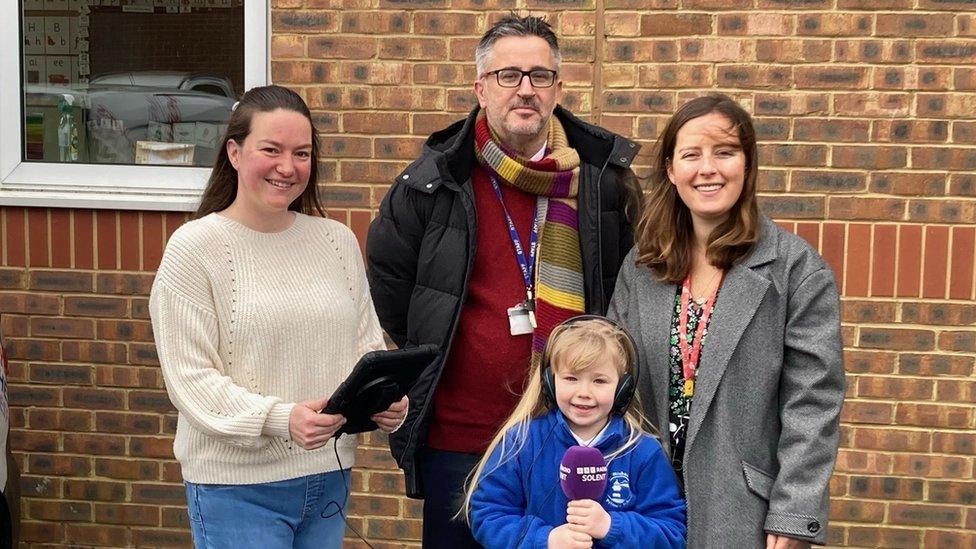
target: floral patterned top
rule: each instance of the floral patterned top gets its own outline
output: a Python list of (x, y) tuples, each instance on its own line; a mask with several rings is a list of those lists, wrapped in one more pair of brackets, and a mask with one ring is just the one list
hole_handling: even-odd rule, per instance
[[(669, 433), (671, 445), (671, 461), (679, 481), (683, 488), (683, 465), (685, 445), (693, 397), (686, 397), (684, 393), (684, 380), (679, 339), (679, 327), (681, 308), (681, 285), (678, 285), (674, 301), (674, 312), (671, 325), (669, 344)], [(698, 324), (701, 320), (704, 308), (693, 300), (689, 300), (687, 335), (687, 342), (690, 346), (694, 340)], [(702, 349), (704, 350), (708, 332), (707, 324), (702, 333)]]

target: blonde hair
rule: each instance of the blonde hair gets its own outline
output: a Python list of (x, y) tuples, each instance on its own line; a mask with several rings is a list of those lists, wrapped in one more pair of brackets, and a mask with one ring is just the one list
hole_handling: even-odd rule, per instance
[[(566, 367), (576, 374), (598, 363), (608, 351), (612, 351), (618, 376), (636, 373), (637, 359), (631, 338), (623, 328), (606, 319), (596, 317), (560, 324), (550, 334), (540, 366), (533, 369), (524, 389), (522, 397), (492, 440), (480, 461), (468, 478), (463, 505), (458, 514), (463, 514), (466, 520), (470, 521), (471, 498), (480, 479), (517, 455), (525, 445), (531, 421), (544, 415), (554, 408), (545, 395), (542, 380), (542, 370), (548, 365), (553, 368), (553, 373)], [(642, 413), (639, 398), (636, 392), (623, 411), (623, 419), (629, 428), (626, 440), (621, 446), (606, 456), (608, 463), (635, 447), (644, 435), (657, 437), (657, 432)], [(493, 469), (485, 470), (488, 461), (497, 448), (501, 456)]]

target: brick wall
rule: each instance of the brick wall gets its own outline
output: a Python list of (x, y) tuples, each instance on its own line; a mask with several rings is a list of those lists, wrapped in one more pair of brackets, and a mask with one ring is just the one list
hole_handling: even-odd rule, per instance
[[(976, 232), (976, 21), (972, 1), (914, 0), (274, 0), (272, 77), (301, 91), (311, 104), (324, 137), (322, 165), (331, 213), (362, 236), (392, 177), (417, 154), (425, 135), (464, 115), (472, 105), (473, 49), (486, 24), (511, 6), (550, 14), (563, 40), (566, 105), (588, 118), (649, 145), (674, 107), (703, 91), (720, 90), (738, 98), (755, 114), (761, 136), (763, 210), (819, 248), (841, 280), (848, 387), (837, 472), (832, 483), (831, 546), (968, 547), (976, 546), (976, 307), (974, 303)], [(24, 468), (24, 531), (32, 545), (169, 545), (188, 541), (179, 472), (170, 448), (175, 418), (160, 381), (146, 314), (146, 294), (167, 235), (183, 220), (182, 214), (5, 208), (0, 211), (0, 310), (12, 360), (13, 445)], [(362, 446), (353, 480), (352, 523), (378, 547), (415, 546), (420, 534), (419, 503), (398, 497), (404, 487), (380, 436), (370, 436)], [(637, 169), (646, 174), (646, 152)]]

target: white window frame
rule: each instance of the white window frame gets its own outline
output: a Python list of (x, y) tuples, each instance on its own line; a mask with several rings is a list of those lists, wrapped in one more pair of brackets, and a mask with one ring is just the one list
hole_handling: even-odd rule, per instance
[[(13, 28), (18, 32), (0, 32), (0, 74), (12, 76), (0, 79), (0, 205), (138, 210), (194, 211), (211, 169), (205, 167), (180, 167), (26, 162), (22, 160), (24, 147), (22, 100), (22, 39), (20, 1), (1, 0), (0, 5), (0, 21), (17, 22)], [(244, 5), (244, 89), (268, 84), (270, 80), (270, 0), (245, 0)]]

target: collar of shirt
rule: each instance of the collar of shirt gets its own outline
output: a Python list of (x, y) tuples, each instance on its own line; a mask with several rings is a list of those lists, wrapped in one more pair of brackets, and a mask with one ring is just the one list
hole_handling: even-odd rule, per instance
[(547, 141), (542, 145), (541, 149), (530, 158), (530, 161), (538, 161), (544, 158), (548, 142)]
[(601, 430), (596, 436), (591, 439), (587, 440), (582, 439), (570, 430), (573, 437), (577, 441), (579, 445), (584, 446), (595, 446), (602, 439), (610, 424), (609, 421)]

